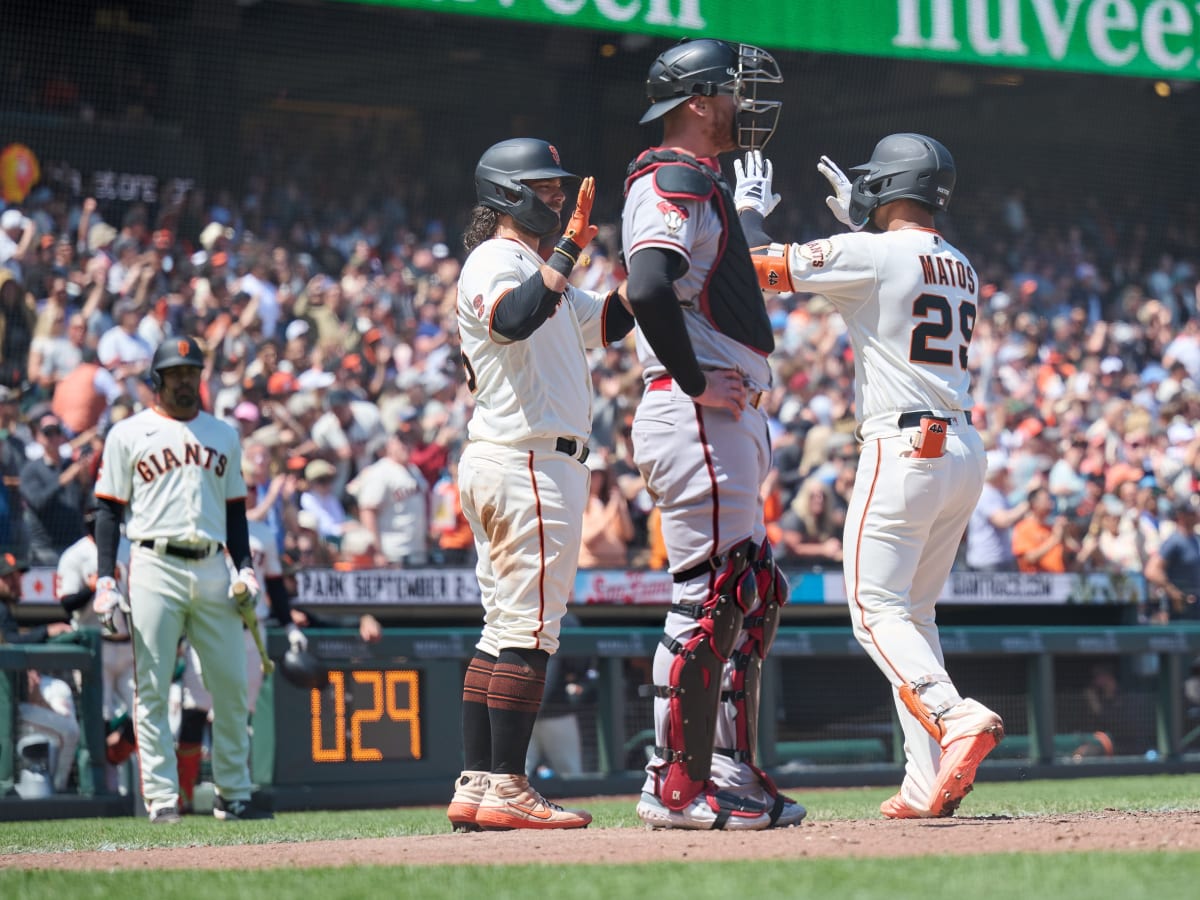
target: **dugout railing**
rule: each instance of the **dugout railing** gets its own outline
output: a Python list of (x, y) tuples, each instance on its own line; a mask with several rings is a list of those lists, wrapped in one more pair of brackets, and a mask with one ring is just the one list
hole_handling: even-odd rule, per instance
[[(1200, 622), (1158, 626), (1070, 627), (947, 627), (941, 630), (947, 663), (961, 689), (999, 710), (1006, 720), (1007, 738), (980, 770), (980, 780), (1200, 771), (1200, 704), (1188, 699), (1192, 660), (1200, 656)], [(363, 644), (352, 629), (312, 629), (309, 648), (330, 671), (331, 683), (313, 692), (275, 676), (265, 684), (254, 720), (253, 769), (255, 780), (270, 792), (278, 809), (360, 808), (441, 803), (461, 765), (459, 730), (462, 674), (478, 634), (477, 628), (388, 628), (381, 643)], [(784, 626), (764, 670), (759, 744), (761, 764), (785, 787), (897, 784), (902, 776), (902, 748), (889, 688), (846, 627)], [(137, 807), (131, 797), (108, 794), (105, 785), (97, 635), (86, 631), (51, 645), (0, 646), (0, 780), (8, 792), (0, 801), (0, 819), (129, 814)], [(654, 627), (587, 626), (563, 630), (561, 653), (592, 672), (576, 713), (584, 746), (584, 772), (569, 777), (542, 769), (537, 781), (549, 796), (635, 793), (648, 748), (653, 746), (651, 700), (643, 689), (661, 630)], [(82, 731), (77, 794), (27, 801), (12, 792), (18, 679), (26, 668), (77, 673)], [(287, 649), (285, 632), (274, 630), (267, 636), (271, 655), (279, 660)], [(1107, 697), (1111, 708), (1092, 711), (1095, 691), (1116, 681), (1117, 693)], [(1108, 733), (1094, 726), (1093, 713), (1109, 723)]]

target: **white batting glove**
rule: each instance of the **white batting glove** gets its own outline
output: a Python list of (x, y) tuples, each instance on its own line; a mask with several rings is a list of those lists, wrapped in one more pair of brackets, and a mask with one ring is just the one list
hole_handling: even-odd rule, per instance
[(303, 633), (299, 627), (294, 624), (289, 624), (287, 631), (287, 637), (290, 649), (300, 652), (308, 651), (308, 641), (307, 636)]
[(251, 598), (257, 599), (261, 592), (261, 588), (253, 568), (249, 567), (245, 567), (239, 570), (233, 585), (241, 584), (245, 586)]
[(855, 232), (860, 231), (866, 223), (856, 223), (852, 221), (849, 212), (852, 190), (852, 183), (837, 165), (826, 156), (822, 156), (817, 166), (818, 170), (829, 182), (835, 194), (826, 198), (826, 203), (837, 220)]
[(115, 578), (108, 576), (97, 578), (93, 603), (93, 609), (99, 618), (105, 631), (111, 634), (117, 631), (114, 618), (120, 602), (120, 596)]
[(780, 195), (772, 192), (773, 167), (770, 160), (763, 158), (760, 150), (750, 150), (745, 155), (744, 160), (734, 160), (734, 166), (736, 181), (734, 196), (736, 209), (740, 213), (748, 209), (756, 210), (767, 218), (781, 200)]

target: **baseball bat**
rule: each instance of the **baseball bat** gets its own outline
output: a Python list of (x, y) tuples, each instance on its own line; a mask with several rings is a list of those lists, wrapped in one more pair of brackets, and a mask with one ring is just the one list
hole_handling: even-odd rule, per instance
[(275, 667), (274, 662), (270, 659), (262, 638), (255, 612), (253, 600), (249, 589), (246, 584), (239, 580), (234, 583), (232, 591), (238, 611), (243, 621), (252, 634), (261, 662), (261, 670), (264, 676), (268, 676), (273, 672)]

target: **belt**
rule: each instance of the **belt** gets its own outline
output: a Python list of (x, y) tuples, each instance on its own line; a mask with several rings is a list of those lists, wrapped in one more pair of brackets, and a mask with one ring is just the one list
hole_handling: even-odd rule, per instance
[(102, 633), (101, 636), (102, 640), (106, 642), (117, 643), (127, 643), (131, 641), (131, 636), (127, 634), (112, 634)]
[[(203, 560), (223, 549), (223, 545), (215, 542), (206, 547), (191, 547), (169, 544), (163, 549), (166, 554), (186, 559)], [(137, 543), (144, 548), (155, 550), (155, 540), (141, 540)]]
[[(647, 385), (647, 390), (652, 391), (667, 391), (672, 389), (674, 384), (673, 379), (669, 376), (661, 376), (653, 380)], [(749, 393), (747, 405), (757, 410), (765, 400), (767, 395), (767, 391), (757, 391)]]
[[(951, 423), (960, 413), (956, 412), (954, 416), (939, 416), (928, 410), (920, 410), (901, 413), (898, 420), (898, 427), (902, 429), (918, 427), (922, 418), (937, 418)], [(968, 410), (960, 412), (968, 425), (972, 424), (972, 413)]]
[(555, 447), (556, 451), (560, 452), (577, 459), (580, 463), (585, 463), (591, 451), (586, 444), (582, 442), (578, 442), (573, 439), (562, 437), (556, 438)]

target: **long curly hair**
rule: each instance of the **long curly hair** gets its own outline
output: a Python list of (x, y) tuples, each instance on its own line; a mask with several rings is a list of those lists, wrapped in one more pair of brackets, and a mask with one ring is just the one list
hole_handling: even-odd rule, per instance
[(472, 209), (471, 220), (463, 234), (463, 244), (468, 253), (480, 244), (494, 236), (498, 227), (501, 213), (496, 210), (482, 205), (478, 205)]

